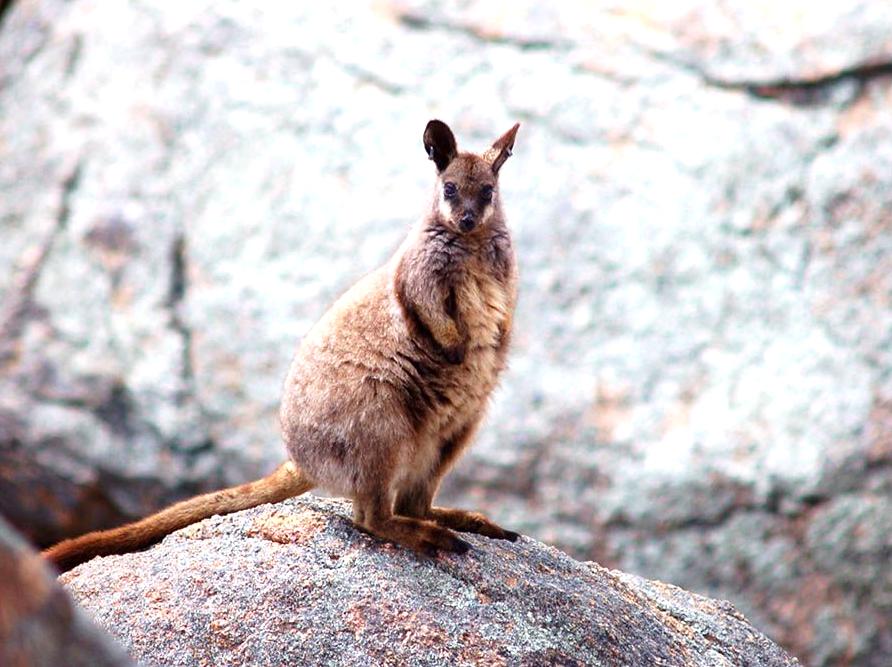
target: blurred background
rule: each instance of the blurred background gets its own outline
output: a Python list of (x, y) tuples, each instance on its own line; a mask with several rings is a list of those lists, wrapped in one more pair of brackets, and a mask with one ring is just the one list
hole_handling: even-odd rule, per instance
[(6, 0), (0, 9), (0, 511), (38, 545), (143, 515), (179, 497), (260, 476), (284, 458), (275, 417), (282, 381), (298, 340), (341, 291), (388, 258), (428, 202), (435, 172), (420, 143), (424, 124), (434, 116), (450, 123), (464, 149), (481, 150), (516, 121), (522, 122), (514, 156), (502, 171), (501, 185), (522, 273), (512, 361), (480, 437), (442, 489), (446, 502), (485, 510), (496, 520), (587, 559), (732, 601), (755, 624), (810, 665), (890, 665), (892, 657), (892, 2), (872, 1), (681, 0), (456, 2), (286, 3)]

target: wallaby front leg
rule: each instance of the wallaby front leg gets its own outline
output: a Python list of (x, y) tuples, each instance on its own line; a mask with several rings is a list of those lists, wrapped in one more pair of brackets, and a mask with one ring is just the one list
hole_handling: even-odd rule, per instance
[[(397, 296), (408, 319), (417, 334), (432, 341), (442, 352), (450, 364), (461, 364), (465, 358), (467, 339), (467, 331), (459, 315), (458, 307), (454, 290), (436, 285), (430, 285), (428, 280), (409, 281), (400, 272), (396, 279)], [(411, 268), (401, 266), (400, 270), (411, 274)]]
[(447, 298), (444, 305), (422, 301), (417, 304), (418, 314), (425, 326), (426, 325), (435, 341), (440, 347), (449, 362), (453, 364), (459, 364), (464, 360), (466, 343), (466, 336), (456, 315), (448, 310), (449, 301)]

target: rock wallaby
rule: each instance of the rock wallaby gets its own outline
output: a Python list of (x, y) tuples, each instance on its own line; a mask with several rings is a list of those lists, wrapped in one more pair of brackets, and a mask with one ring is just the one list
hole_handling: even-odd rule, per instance
[(60, 542), (43, 555), (63, 572), (95, 556), (133, 551), (157, 541), (168, 533), (215, 514), (223, 514), (298, 495), (316, 487), (353, 499), (355, 524), (370, 533), (423, 553), (466, 552), (470, 546), (452, 531), (475, 532), (492, 538), (517, 540), (518, 534), (501, 528), (479, 513), (431, 506), (441, 480), (471, 440), (506, 361), (516, 297), (516, 269), (514, 253), (502, 209), (498, 182), (499, 170), (511, 154), (519, 124), (515, 125), (481, 154), (459, 152), (454, 135), (445, 123), (432, 119), (423, 133), (423, 144), (438, 173), (432, 205), (387, 264), (360, 280), (339, 299), (302, 340), (286, 379), (280, 411), (281, 429), (290, 460), (264, 479), (186, 500), (134, 523)]

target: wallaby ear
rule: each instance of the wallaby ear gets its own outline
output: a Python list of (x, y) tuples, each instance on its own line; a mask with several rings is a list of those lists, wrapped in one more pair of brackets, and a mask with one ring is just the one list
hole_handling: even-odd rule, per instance
[(517, 123), (493, 143), (492, 147), (485, 152), (483, 156), (491, 165), (492, 170), (496, 175), (503, 164), (512, 154), (515, 138), (520, 125), (521, 124)]
[(442, 172), (457, 155), (457, 146), (455, 138), (449, 127), (440, 120), (430, 120), (426, 126), (423, 137), (424, 146), (429, 158), (434, 161), (439, 172)]

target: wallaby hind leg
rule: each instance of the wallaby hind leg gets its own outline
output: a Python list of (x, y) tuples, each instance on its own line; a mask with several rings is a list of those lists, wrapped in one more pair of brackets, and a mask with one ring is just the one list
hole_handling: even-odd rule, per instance
[(362, 528), (379, 537), (407, 547), (417, 552), (432, 555), (438, 550), (460, 553), (466, 553), (470, 548), (469, 544), (457, 536), (450, 530), (431, 521), (410, 517), (393, 515), (392, 500), (386, 495), (381, 493), (370, 496), (357, 496), (354, 500), (354, 517)]
[(396, 499), (395, 510), (398, 515), (430, 520), (444, 527), (463, 532), (470, 532), (492, 538), (516, 541), (520, 534), (502, 528), (480, 513), (458, 509), (433, 507), (431, 502), (439, 483), (433, 480), (427, 480), (401, 490)]
[(432, 507), (428, 512), (427, 516), (439, 525), (459, 531), (479, 534), (491, 538), (515, 541), (519, 538), (519, 533), (501, 528), (481, 513), (459, 509), (436, 507)]

